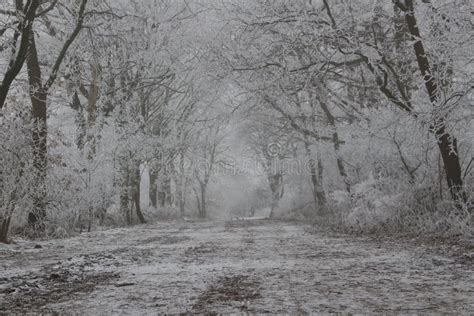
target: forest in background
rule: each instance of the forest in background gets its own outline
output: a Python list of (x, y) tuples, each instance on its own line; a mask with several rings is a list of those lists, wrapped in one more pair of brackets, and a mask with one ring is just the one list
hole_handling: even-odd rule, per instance
[(397, 0), (384, 2), (361, 0), (235, 1), (17, 0), (1, 0), (0, 17), (0, 242), (7, 242), (10, 235), (63, 237), (104, 226), (117, 226), (180, 218), (223, 218), (252, 216), (261, 209), (269, 209), (272, 218), (302, 219), (347, 230), (369, 232), (399, 232), (473, 235), (472, 203), (474, 182), (473, 76), (474, 68), (474, 3), (469, 0)]

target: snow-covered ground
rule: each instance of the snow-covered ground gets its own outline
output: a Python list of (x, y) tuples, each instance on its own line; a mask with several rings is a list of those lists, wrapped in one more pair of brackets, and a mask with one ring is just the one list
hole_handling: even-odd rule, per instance
[(346, 312), (398, 312), (407, 313), (430, 312), (469, 312), (474, 310), (474, 263), (471, 249), (466, 249), (464, 258), (436, 252), (424, 245), (333, 234), (308, 225), (264, 220), (237, 220), (228, 222), (174, 223), (153, 224), (84, 234), (71, 239), (39, 242), (20, 241), (12, 245), (0, 245), (0, 312), (69, 312), (90, 314), (131, 313), (145, 314), (194, 312), (198, 313), (213, 312), (221, 313), (238, 312), (263, 313)]

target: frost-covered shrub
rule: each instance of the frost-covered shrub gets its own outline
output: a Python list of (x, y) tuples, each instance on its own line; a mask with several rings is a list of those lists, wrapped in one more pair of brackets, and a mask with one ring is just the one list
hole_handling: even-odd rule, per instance
[(390, 233), (401, 232), (407, 232), (417, 234), (433, 233), (438, 234), (461, 234), (468, 235), (473, 233), (472, 225), (474, 224), (472, 216), (468, 210), (456, 208), (452, 201), (445, 201), (440, 199), (438, 192), (434, 192), (428, 184), (420, 185), (408, 184), (399, 180), (383, 177), (375, 177), (371, 175), (366, 180), (354, 185), (351, 194), (341, 191), (330, 193), (332, 218), (338, 226), (353, 231)]
[(115, 173), (111, 149), (102, 143), (108, 144), (109, 139), (104, 137), (104, 142), (97, 141), (95, 145), (95, 156), (88, 155), (89, 150), (78, 149), (72, 138), (68, 139), (60, 131), (56, 131), (56, 135), (52, 136), (49, 145), (49, 159), (47, 180), (48, 194), (46, 233), (53, 237), (62, 237), (76, 232), (87, 231), (96, 225), (103, 224), (106, 219), (106, 211), (112, 204), (115, 193), (115, 189), (113, 185)]
[(371, 173), (368, 179), (353, 186), (350, 198), (352, 207), (349, 211), (345, 219), (348, 225), (356, 227), (366, 227), (377, 226), (394, 220), (394, 216), (405, 198), (399, 188), (393, 187), (393, 182), (389, 179), (380, 177), (376, 179)]
[(49, 192), (48, 223), (51, 233), (64, 230), (70, 232), (75, 230), (82, 231), (90, 230), (92, 225), (101, 224), (105, 219), (107, 210), (112, 203), (115, 192), (113, 186), (113, 180), (114, 172), (112, 164), (108, 161), (107, 156), (98, 156), (93, 159), (84, 156), (79, 152), (71, 150), (68, 155), (63, 155), (61, 162), (52, 165), (48, 177)]
[(6, 241), (9, 228), (14, 230), (22, 225), (27, 212), (32, 209), (32, 197), (34, 193), (32, 189), (31, 184), (34, 178), (34, 169), (32, 163), (33, 156), (32, 151), (31, 124), (28, 123), (28, 116), (16, 113), (4, 113), (4, 116), (0, 115), (0, 220), (0, 238)]

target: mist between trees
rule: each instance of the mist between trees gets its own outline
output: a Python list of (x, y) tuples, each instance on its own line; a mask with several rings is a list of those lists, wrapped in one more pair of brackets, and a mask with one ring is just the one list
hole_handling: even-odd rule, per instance
[(270, 208), (272, 217), (305, 219), (347, 230), (472, 235), (472, 196), (474, 180), (473, 77), (473, 2), (469, 0), (406, 1), (263, 1), (205, 1), (3, 0), (0, 17), (0, 241), (7, 242), (10, 234), (60, 237), (104, 226), (119, 226), (172, 218), (229, 218), (248, 215), (251, 210)]
[[(229, 157), (224, 161), (214, 163), (201, 157), (193, 160), (184, 160), (183, 165), (185, 172), (188, 172), (188, 175), (192, 175), (193, 170), (207, 170), (212, 169), (212, 173), (216, 175), (229, 176), (238, 176), (253, 175), (259, 177), (264, 176), (268, 173), (274, 174), (279, 173), (291, 176), (295, 175), (304, 176), (311, 176), (313, 160), (307, 157), (298, 158), (294, 157), (278, 157), (278, 152), (274, 152), (274, 158), (264, 169), (258, 161), (258, 157), (239, 158)], [(269, 152), (272, 147), (281, 147), (277, 144), (269, 144)]]

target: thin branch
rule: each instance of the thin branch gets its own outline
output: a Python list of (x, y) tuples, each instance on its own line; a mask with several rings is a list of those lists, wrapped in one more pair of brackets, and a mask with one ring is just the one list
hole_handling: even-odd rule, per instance
[(333, 141), (333, 139), (329, 137), (321, 136), (317, 133), (304, 128), (299, 125), (291, 115), (287, 113), (267, 96), (265, 95), (261, 95), (264, 101), (270, 105), (289, 121), (290, 125), (297, 131), (301, 133), (305, 136), (308, 136), (320, 141)]
[(328, 16), (330, 18), (332, 27), (335, 29), (337, 28), (337, 25), (335, 20), (332, 14), (329, 6), (327, 2), (327, 0), (323, 0), (324, 5)]
[(38, 13), (37, 12), (36, 17), (39, 17), (44, 15), (54, 9), (54, 8), (58, 2), (58, 0), (54, 0), (54, 2), (53, 0), (49, 6)]
[(11, 10), (4, 10), (0, 9), (0, 14), (12, 16), (16, 16), (16, 12)]
[(61, 64), (66, 55), (67, 51), (79, 33), (82, 28), (83, 23), (84, 19), (84, 13), (88, 0), (82, 0), (80, 7), (78, 12), (76, 25), (73, 31), (70, 36), (66, 41), (63, 46), (54, 64), (51, 74), (44, 87), (46, 92), (52, 85), (57, 77), (58, 72)]

